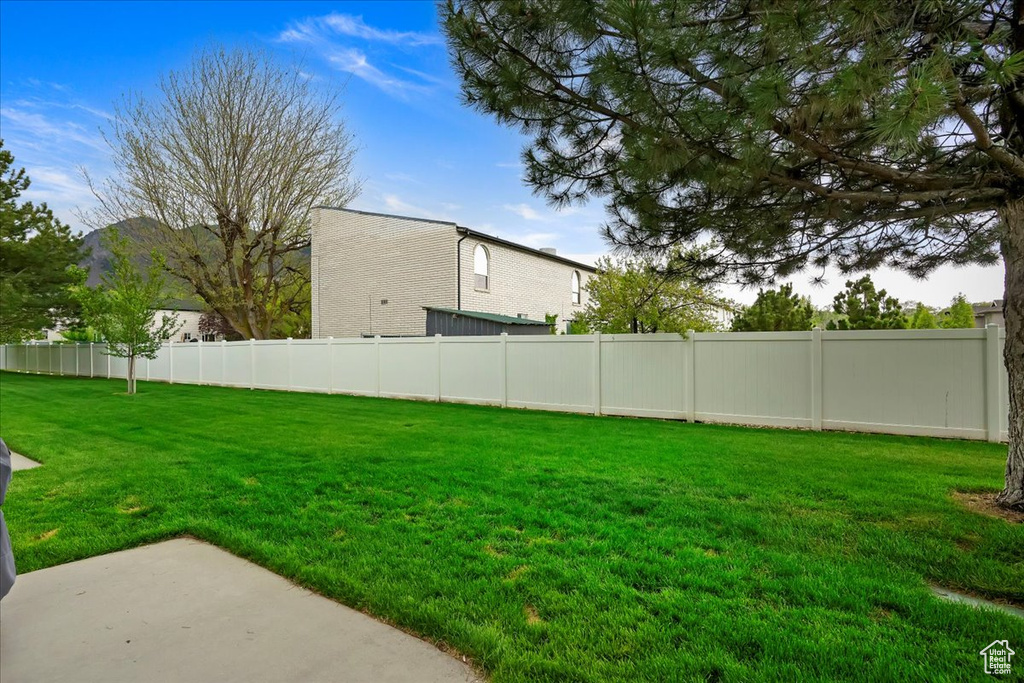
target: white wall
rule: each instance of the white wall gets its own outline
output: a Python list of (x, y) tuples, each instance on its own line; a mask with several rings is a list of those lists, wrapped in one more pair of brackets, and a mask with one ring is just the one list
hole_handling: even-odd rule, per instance
[[(492, 313), (515, 317), (521, 315), (533, 320), (544, 321), (547, 314), (557, 314), (557, 330), (566, 331), (565, 322), (573, 318), (584, 309), (589, 299), (587, 286), (592, 275), (586, 270), (565, 263), (473, 237), (467, 237), (462, 244), (461, 265), (462, 309)], [(489, 268), (488, 289), (482, 290), (475, 288), (474, 269), (474, 250), (479, 243), (483, 245), (489, 252)], [(580, 303), (575, 305), (572, 300), (571, 277), (574, 271), (579, 272), (581, 284)]]
[(176, 315), (178, 322), (181, 326), (179, 330), (172, 336), (175, 341), (186, 341), (186, 333), (192, 338), (198, 339), (202, 337), (199, 330), (199, 323), (203, 313), (195, 311), (156, 310), (155, 315), (154, 322), (157, 326), (161, 324), (164, 315)]
[(312, 337), (358, 337), (362, 335), (424, 335), (426, 316), (423, 306), (454, 307), (456, 302), (456, 224), (435, 221), (322, 208), (313, 211), (311, 256), (312, 276)]
[[(677, 335), (506, 336), (387, 339), (329, 339), (165, 344), (155, 359), (139, 361), (139, 379), (254, 388), (385, 396), (551, 410), (729, 423), (1000, 440), (1007, 439), (1008, 419), (1007, 381), (1001, 353), (1006, 331), (993, 326), (982, 330), (823, 331), (774, 333), (697, 333), (685, 339)], [(103, 344), (38, 344), (2, 346), (0, 366), (6, 370), (83, 376), (124, 377), (126, 361), (103, 355)]]
[[(426, 318), (423, 306), (458, 307), (460, 280), (462, 309), (514, 316), (522, 314), (542, 322), (546, 313), (558, 314), (559, 329), (586, 305), (589, 272), (547, 256), (470, 236), (463, 238), (454, 223), (360, 212), (342, 209), (317, 208), (312, 217), (312, 336), (316, 338), (374, 335), (424, 335)], [(483, 242), (490, 254), (489, 286), (485, 292), (474, 288), (474, 247)], [(572, 304), (571, 273), (577, 269), (581, 276), (581, 304)]]

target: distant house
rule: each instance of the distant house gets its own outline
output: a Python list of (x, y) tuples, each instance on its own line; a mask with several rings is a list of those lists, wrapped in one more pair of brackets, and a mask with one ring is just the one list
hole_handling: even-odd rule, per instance
[(564, 331), (567, 322), (583, 311), (588, 301), (587, 283), (596, 272), (594, 267), (559, 256), (554, 249), (535, 249), (448, 222), (326, 207), (314, 210), (312, 224), (312, 337), (421, 336), (427, 333), (428, 307), (543, 322), (547, 315), (557, 315), (557, 326)]
[[(171, 340), (175, 342), (208, 341), (220, 341), (213, 335), (202, 335), (198, 326), (205, 309), (203, 305), (193, 301), (176, 299), (168, 302), (166, 308), (156, 309), (154, 319), (157, 324), (161, 322), (164, 315), (177, 315), (178, 322), (181, 326)], [(63, 327), (57, 327), (50, 329), (44, 329), (45, 341), (63, 341)]]
[(213, 341), (217, 340), (213, 334), (204, 336), (200, 333), (199, 324), (205, 309), (202, 305), (194, 301), (182, 300), (168, 301), (168, 308), (156, 310), (155, 320), (159, 323), (164, 315), (176, 314), (180, 328), (174, 336), (172, 341), (179, 342), (189, 342), (194, 340)]
[(1000, 327), (1005, 327), (1005, 320), (1003, 314), (1003, 299), (998, 299), (993, 301), (973, 304), (975, 323), (975, 327), (979, 328), (983, 328), (990, 324), (996, 325)]

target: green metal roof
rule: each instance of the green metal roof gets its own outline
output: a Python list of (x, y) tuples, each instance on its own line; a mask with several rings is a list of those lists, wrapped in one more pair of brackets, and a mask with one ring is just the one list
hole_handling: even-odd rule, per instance
[(543, 321), (539, 321), (516, 317), (475, 311), (461, 310), (438, 307), (424, 306), (425, 310), (438, 312), (471, 318), (489, 321), (501, 324), (528, 325), (542, 325), (549, 326), (550, 323)]

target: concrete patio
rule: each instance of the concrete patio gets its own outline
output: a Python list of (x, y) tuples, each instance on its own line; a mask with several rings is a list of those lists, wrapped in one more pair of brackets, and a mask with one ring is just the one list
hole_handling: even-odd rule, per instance
[(0, 680), (9, 683), (36, 681), (170, 682), (174, 681), (377, 682), (442, 683), (480, 681), (472, 668), (423, 641), (330, 600), (307, 591), (258, 566), (195, 539), (179, 539), (66, 564), (19, 576), (10, 594), (0, 603)]
[(17, 471), (30, 469), (41, 466), (41, 463), (30, 459), (22, 455), (11, 451), (11, 459), (12, 471)]

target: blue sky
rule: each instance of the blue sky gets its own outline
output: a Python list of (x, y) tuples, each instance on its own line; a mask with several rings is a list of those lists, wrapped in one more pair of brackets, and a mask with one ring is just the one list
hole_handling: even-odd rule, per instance
[[(457, 78), (451, 69), (432, 2), (299, 2), (169, 3), (0, 2), (0, 135), (34, 182), (28, 198), (48, 202), (60, 217), (80, 229), (75, 209), (88, 208), (93, 201), (79, 171), (83, 167), (100, 179), (110, 171), (108, 150), (102, 136), (117, 101), (130, 91), (153, 96), (162, 73), (183, 67), (195, 51), (212, 44), (258, 46), (294, 63), (322, 86), (343, 88), (344, 117), (359, 146), (356, 167), (365, 187), (352, 208), (449, 220), (536, 247), (552, 246), (567, 256), (590, 262), (608, 250), (598, 232), (605, 214), (600, 202), (557, 212), (524, 185), (519, 157), (527, 138), (460, 104)], [(874, 279), (896, 296), (942, 306), (959, 290), (975, 301), (1001, 297), (1001, 268), (943, 268), (924, 283), (883, 269)], [(812, 287), (805, 276), (794, 278), (796, 290), (810, 295), (817, 305), (826, 305), (843, 283), (844, 277), (831, 272), (825, 286)], [(746, 303), (755, 293), (727, 287), (726, 294)]]

